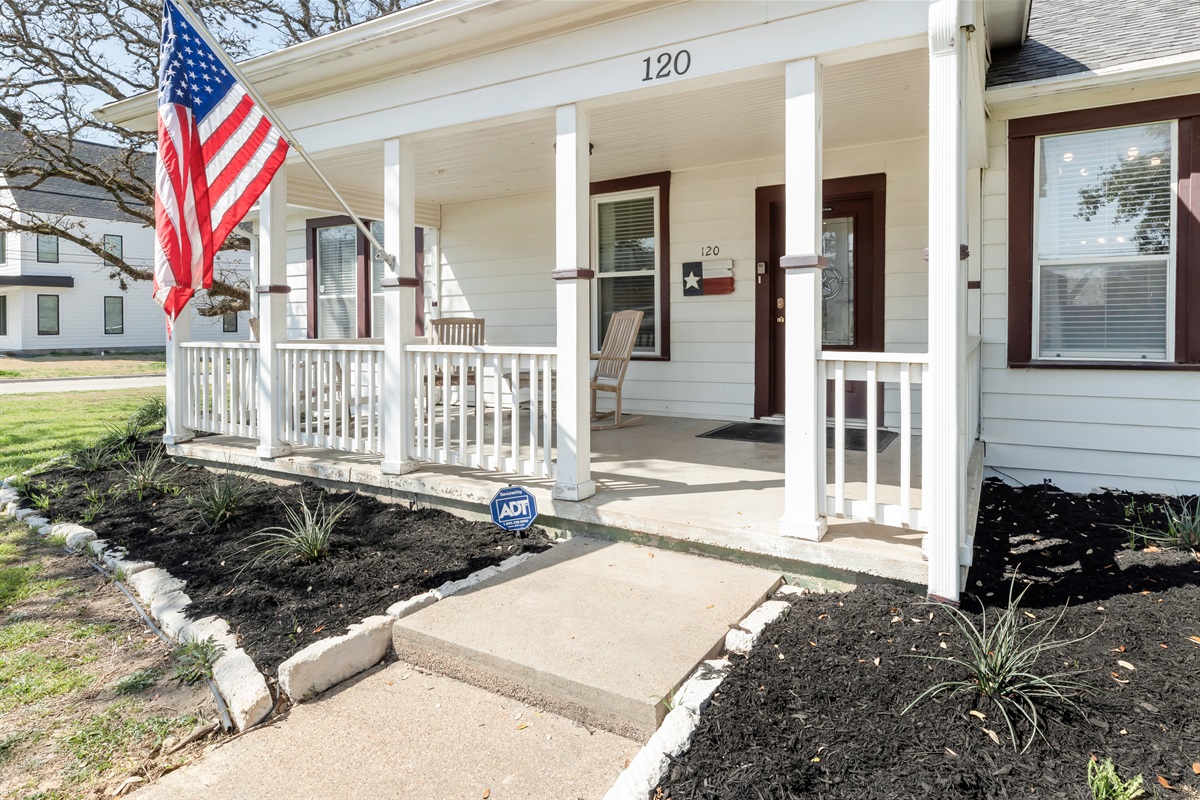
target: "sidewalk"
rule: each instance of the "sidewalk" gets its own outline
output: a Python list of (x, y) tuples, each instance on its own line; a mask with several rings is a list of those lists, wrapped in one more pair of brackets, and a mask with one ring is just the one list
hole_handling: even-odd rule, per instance
[(63, 392), (94, 392), (112, 390), (138, 388), (158, 388), (165, 387), (165, 374), (151, 375), (111, 376), (65, 378), (0, 380), (0, 395)]
[(599, 730), (591, 731), (577, 723), (449, 678), (423, 673), (399, 661), (293, 709), (286, 719), (232, 741), (131, 795), (139, 800), (293, 800), (429, 800), (488, 797), (492, 800), (566, 800), (602, 797), (642, 744)]

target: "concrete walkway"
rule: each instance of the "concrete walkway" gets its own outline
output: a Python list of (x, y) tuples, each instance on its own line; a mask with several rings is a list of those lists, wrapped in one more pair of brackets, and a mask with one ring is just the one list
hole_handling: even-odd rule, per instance
[(643, 741), (651, 735), (667, 711), (663, 700), (684, 682), (699, 662), (717, 653), (729, 628), (750, 612), (781, 583), (779, 572), (620, 542), (577, 536), (468, 591), (458, 593), (401, 620), (394, 625), (394, 644), (399, 658), (542, 706), (587, 724)]
[(602, 797), (641, 745), (604, 731), (591, 731), (576, 723), (471, 686), (396, 663), (293, 709), (285, 720), (222, 745), (195, 762), (132, 794), (138, 800), (294, 800), (423, 800), (489, 797), (493, 800), (565, 800)]
[(166, 379), (164, 375), (135, 375), (128, 376), (86, 377), (59, 379), (40, 379), (0, 380), (0, 395), (58, 392), (93, 392), (122, 389), (143, 388), (164, 388)]

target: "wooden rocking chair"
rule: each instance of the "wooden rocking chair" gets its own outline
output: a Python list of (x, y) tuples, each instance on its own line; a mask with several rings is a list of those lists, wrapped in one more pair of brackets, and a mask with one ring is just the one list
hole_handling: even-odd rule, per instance
[[(611, 318), (599, 354), (592, 354), (591, 359), (597, 362), (590, 384), (591, 396), (591, 417), (593, 421), (612, 418), (613, 422), (606, 424), (592, 424), (592, 430), (615, 429), (640, 422), (643, 417), (629, 417), (623, 419), (621, 410), (623, 382), (643, 319), (644, 311), (629, 310), (615, 313)], [(597, 412), (597, 392), (612, 392), (615, 396), (615, 411)]]
[[(484, 337), (485, 320), (481, 318), (457, 317), (430, 320), (430, 342), (435, 345), (458, 346), (483, 346), (485, 342)], [(439, 391), (446, 395), (446, 378), (440, 365), (435, 367), (434, 381)], [(466, 385), (478, 388), (476, 373), (474, 367), (467, 368)]]

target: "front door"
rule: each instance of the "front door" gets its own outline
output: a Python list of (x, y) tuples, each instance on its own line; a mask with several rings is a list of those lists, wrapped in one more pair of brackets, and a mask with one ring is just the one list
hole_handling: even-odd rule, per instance
[[(823, 254), (829, 262), (822, 275), (823, 311), (823, 350), (882, 351), (884, 284), (883, 244), (885, 175), (871, 175), (824, 181), (823, 230)], [(787, 358), (784, 333), (787, 316), (783, 271), (779, 266), (780, 257), (785, 255), (784, 220), (784, 186), (760, 187), (756, 199), (757, 250), (756, 341), (756, 417), (778, 415), (784, 413)], [(865, 383), (847, 382), (846, 417), (866, 419)]]

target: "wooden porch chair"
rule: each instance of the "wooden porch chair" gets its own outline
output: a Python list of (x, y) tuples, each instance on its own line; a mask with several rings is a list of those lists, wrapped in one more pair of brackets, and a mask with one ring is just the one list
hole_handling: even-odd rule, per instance
[[(640, 422), (642, 417), (622, 418), (621, 406), (623, 382), (643, 319), (644, 311), (628, 310), (612, 314), (599, 354), (594, 354), (590, 357), (597, 362), (590, 384), (591, 396), (591, 418), (594, 422), (612, 417), (613, 422), (606, 424), (592, 424), (592, 430), (615, 429)], [(615, 394), (615, 411), (597, 412), (597, 392), (609, 392)]]
[[(485, 320), (481, 318), (465, 317), (453, 317), (430, 321), (430, 344), (452, 346), (483, 346), (485, 342), (484, 336)], [(446, 378), (441, 366), (435, 366), (434, 382), (440, 391), (445, 385)], [(473, 367), (467, 369), (466, 383), (471, 386), (475, 386), (478, 392), (477, 376)]]

